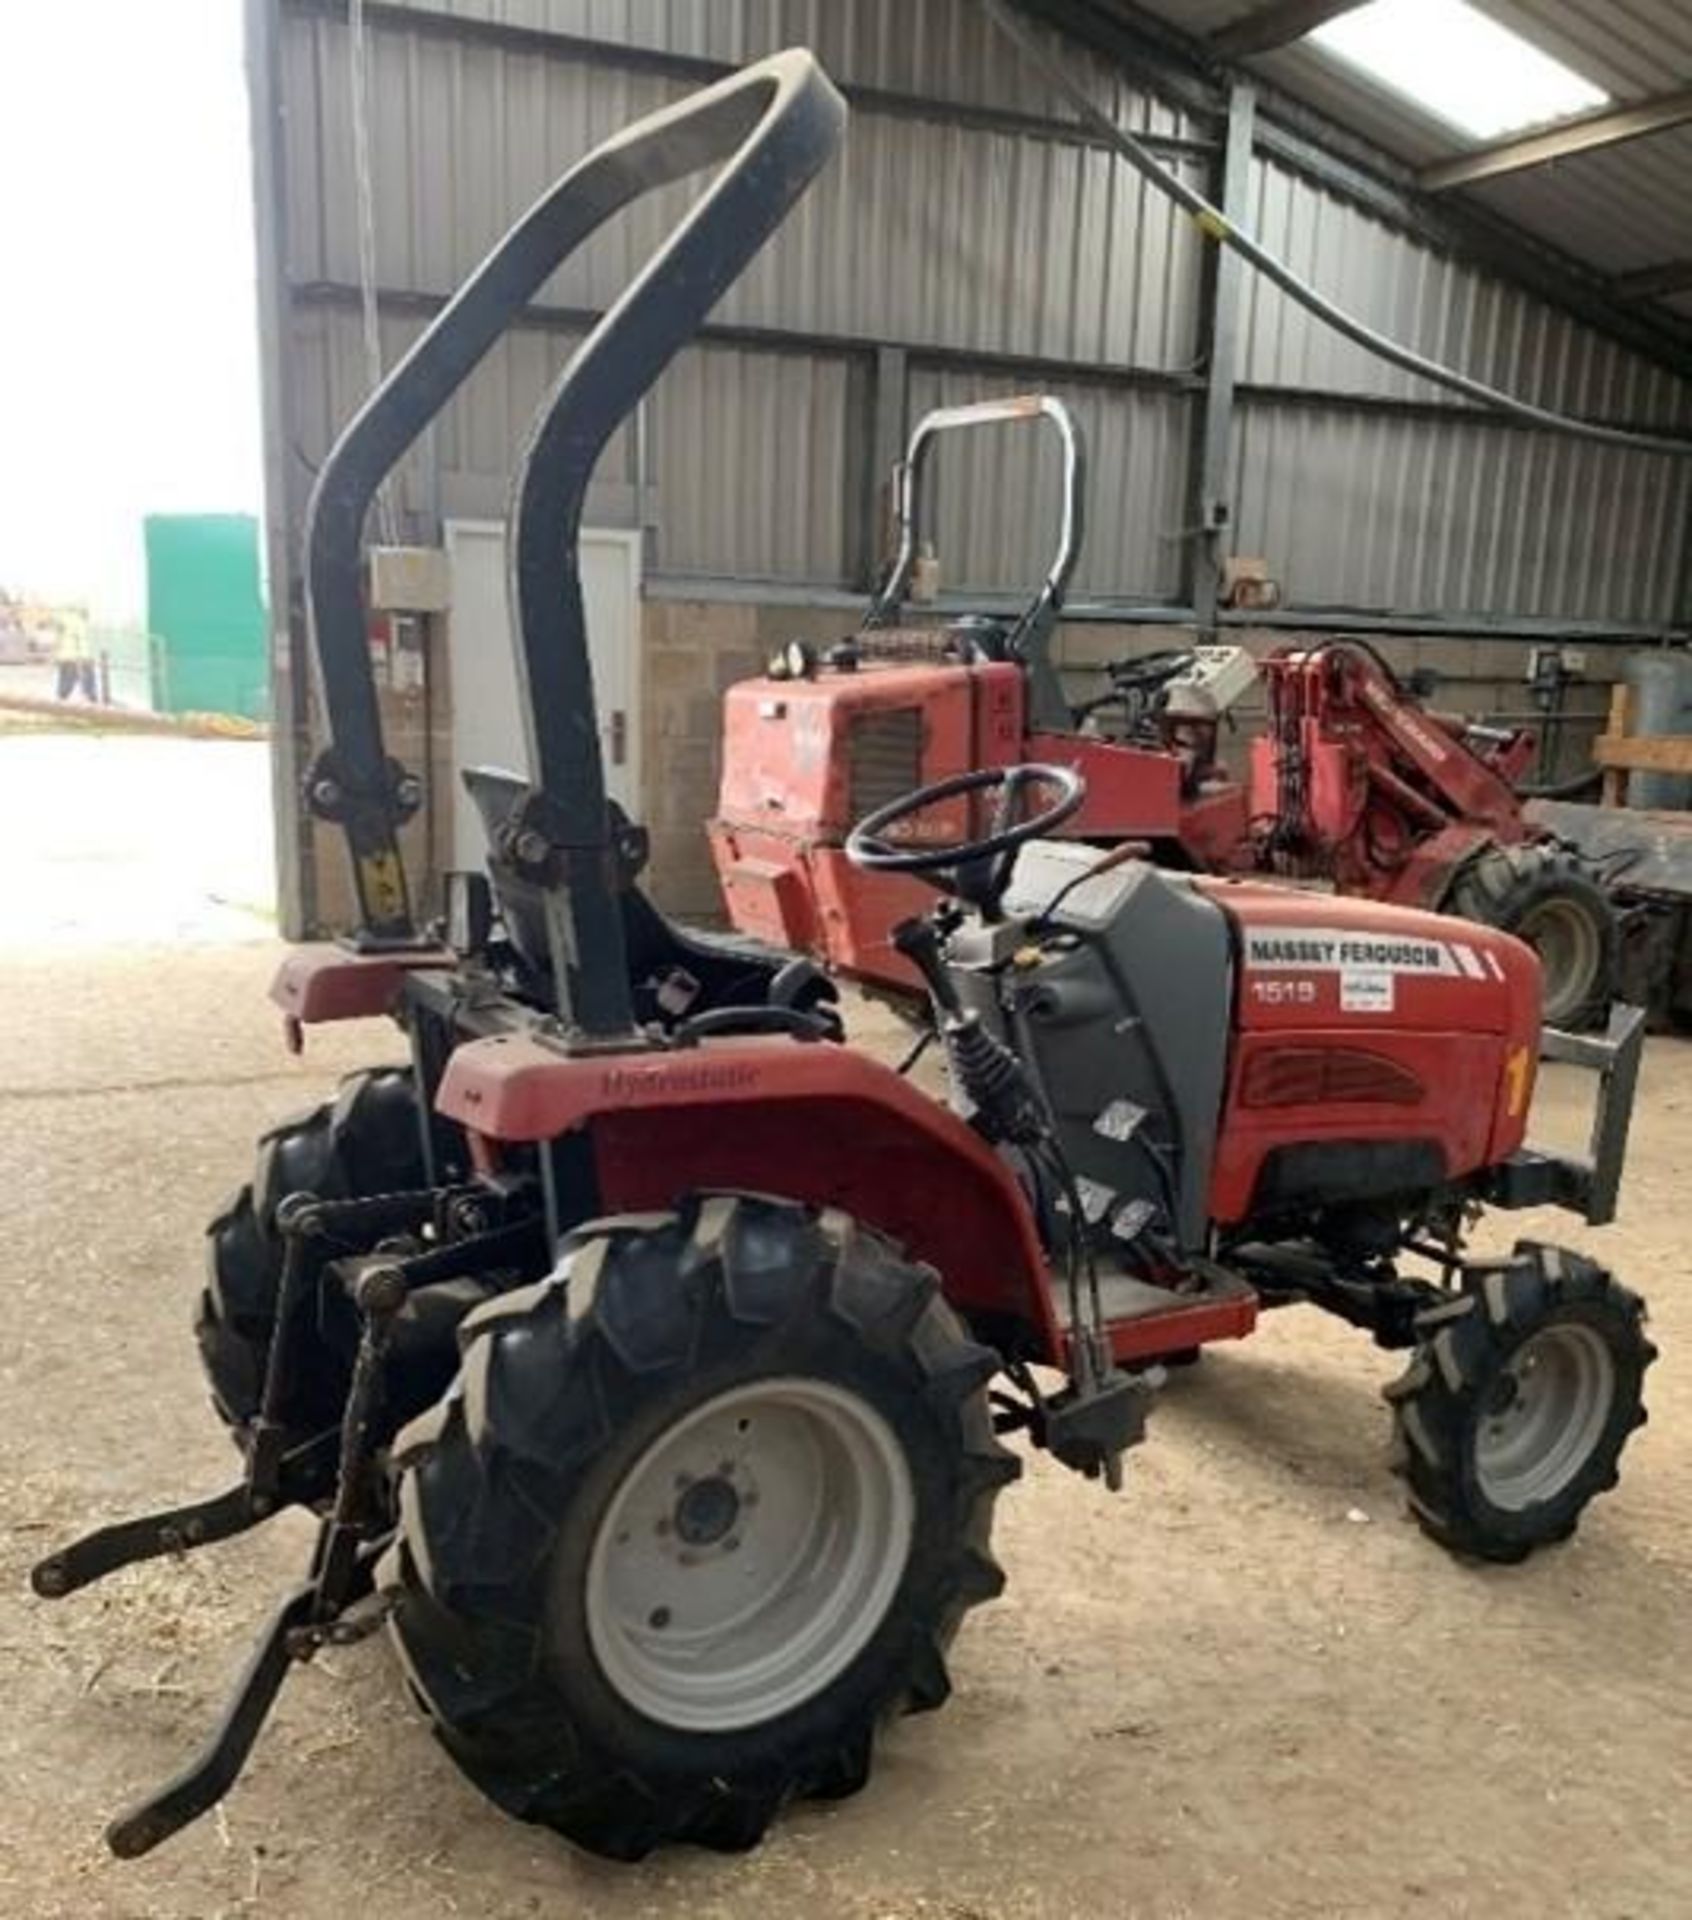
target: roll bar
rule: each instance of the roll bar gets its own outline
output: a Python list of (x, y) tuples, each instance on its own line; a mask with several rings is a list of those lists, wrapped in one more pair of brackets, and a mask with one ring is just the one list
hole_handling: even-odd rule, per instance
[(1011, 654), (1025, 665), (1031, 680), (1031, 715), (1036, 725), (1069, 726), (1070, 711), (1048, 652), (1049, 636), (1059, 617), (1084, 537), (1085, 445), (1078, 425), (1064, 402), (1051, 395), (1034, 393), (934, 409), (918, 422), (894, 474), (899, 546), (891, 569), (863, 623), (869, 630), (898, 624), (919, 552), (923, 477), (935, 441), (942, 433), (1026, 421), (1050, 421), (1062, 451), (1062, 487), (1057, 545), (1037, 594), (1019, 618), (1008, 640)]
[(531, 866), (547, 891), (560, 1014), (591, 1031), (622, 1031), (629, 1023), (612, 835), (598, 737), (578, 564), (580, 518), (589, 475), (604, 442), (763, 244), (838, 145), (846, 121), (844, 103), (811, 52), (790, 48), (634, 123), (577, 162), (512, 226), (342, 432), (322, 467), (308, 505), (305, 540), (308, 623), (332, 742), (307, 775), (307, 804), (347, 832), (365, 945), (410, 945), (417, 937), (396, 835), (422, 798), (421, 782), (387, 758), (365, 630), (359, 559), (364, 521), (380, 483), (559, 265), (610, 217), (641, 195), (721, 161), (723, 170), (584, 341), (540, 408), (513, 481), (511, 576), (517, 658), (535, 786), (512, 842), (545, 840)]

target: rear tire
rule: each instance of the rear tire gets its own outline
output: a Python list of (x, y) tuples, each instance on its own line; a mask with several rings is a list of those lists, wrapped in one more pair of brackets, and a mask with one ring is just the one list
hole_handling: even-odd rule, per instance
[[(281, 1123), (261, 1137), (253, 1180), (236, 1192), (207, 1228), (207, 1277), (194, 1318), (195, 1334), (216, 1412), (240, 1437), (259, 1411), (285, 1249), (276, 1225), (277, 1207), (293, 1192), (334, 1199), (409, 1190), (426, 1184), (417, 1097), (409, 1068), (367, 1070), (345, 1078), (334, 1100)], [(338, 1422), (350, 1371), (352, 1324), (341, 1330), (342, 1338), (318, 1316), (284, 1414), (293, 1438), (304, 1438)]]
[(398, 1595), (391, 1627), (411, 1681), (441, 1740), (473, 1782), (505, 1809), (601, 1855), (630, 1861), (671, 1840), (734, 1851), (753, 1845), (794, 1795), (844, 1796), (865, 1784), (878, 1721), (897, 1709), (939, 1707), (949, 1690), (944, 1653), (965, 1611), (1003, 1587), (988, 1546), (993, 1499), (1019, 1468), (994, 1437), (985, 1389), (997, 1356), (969, 1339), (928, 1272), (846, 1216), (763, 1199), (714, 1196), (671, 1214), (589, 1224), (573, 1235), (553, 1277), (489, 1303), (463, 1323), (460, 1384), (398, 1438), (400, 1535), (382, 1576)]
[(1463, 1293), (1419, 1316), (1420, 1343), (1406, 1373), (1385, 1391), (1395, 1420), (1396, 1469), (1406, 1482), (1409, 1508), (1425, 1532), (1458, 1554), (1505, 1563), (1522, 1560), (1537, 1547), (1572, 1536), (1589, 1500), (1616, 1484), (1626, 1439), (1646, 1420), (1641, 1381), (1657, 1352), (1644, 1334), (1644, 1304), (1596, 1264), (1566, 1249), (1519, 1241), (1510, 1260), (1468, 1270)]
[(1619, 925), (1614, 907), (1575, 856), (1546, 842), (1503, 847), (1494, 844), (1460, 872), (1442, 904), (1442, 910), (1512, 934), (1534, 949), (1542, 968), (1542, 1018), (1547, 1025), (1576, 1030), (1601, 1019), (1608, 1002), (1618, 963)]

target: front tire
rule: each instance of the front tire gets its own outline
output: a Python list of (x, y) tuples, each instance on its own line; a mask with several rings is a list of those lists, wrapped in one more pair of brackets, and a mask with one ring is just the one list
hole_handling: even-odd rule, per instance
[(1644, 1332), (1644, 1304), (1596, 1264), (1565, 1249), (1519, 1241), (1510, 1260), (1468, 1271), (1464, 1293), (1427, 1311), (1417, 1322), (1422, 1339), (1406, 1373), (1386, 1390), (1395, 1420), (1396, 1469), (1405, 1480), (1410, 1511), (1426, 1533), (1458, 1554), (1505, 1563), (1521, 1561), (1539, 1546), (1571, 1537), (1589, 1500), (1617, 1483), (1620, 1456), (1631, 1433), (1646, 1420), (1641, 1381), (1656, 1353)]
[(1601, 1020), (1616, 976), (1620, 928), (1614, 906), (1576, 858), (1558, 846), (1536, 843), (1508, 847), (1492, 845), (1458, 875), (1441, 910), (1511, 933), (1533, 949), (1541, 962), (1543, 1023), (1576, 1030)]
[(985, 1390), (997, 1357), (968, 1338), (927, 1271), (845, 1216), (762, 1199), (713, 1197), (673, 1213), (581, 1228), (552, 1278), (486, 1305), (463, 1324), (460, 1386), (399, 1437), (401, 1533), (384, 1578), (398, 1590), (392, 1628), (411, 1680), (443, 1743), (481, 1790), (518, 1817), (550, 1826), (590, 1851), (628, 1861), (669, 1840), (731, 1850), (751, 1846), (790, 1797), (852, 1793), (867, 1779), (876, 1725), (893, 1710), (939, 1706), (949, 1692), (944, 1653), (965, 1611), (1003, 1586), (988, 1546), (992, 1503), (1018, 1466), (994, 1438)]

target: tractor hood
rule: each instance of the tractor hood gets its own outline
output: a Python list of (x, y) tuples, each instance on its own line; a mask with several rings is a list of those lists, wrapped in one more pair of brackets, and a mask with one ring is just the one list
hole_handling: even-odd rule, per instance
[(1193, 884), (1221, 907), (1231, 924), (1236, 954), (1235, 1022), (1226, 1126), (1215, 1169), (1211, 1208), (1218, 1219), (1245, 1219), (1300, 1153), (1325, 1172), (1354, 1167), (1359, 1181), (1379, 1186), (1400, 1175), (1407, 1191), (1500, 1162), (1523, 1144), (1539, 1053), (1541, 995), (1538, 960), (1526, 945), (1496, 930), (1424, 911), (1258, 883), (1201, 880)]
[(1201, 880), (1194, 883), (1226, 913), (1236, 932), (1241, 1027), (1247, 1030), (1348, 1026), (1494, 1034), (1536, 1043), (1539, 1024), (1539, 963), (1527, 945), (1500, 931), (1429, 912), (1251, 881)]

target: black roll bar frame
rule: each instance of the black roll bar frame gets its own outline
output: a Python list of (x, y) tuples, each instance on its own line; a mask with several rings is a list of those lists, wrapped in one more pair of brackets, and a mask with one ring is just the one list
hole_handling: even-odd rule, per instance
[(616, 894), (619, 865), (604, 780), (579, 569), (580, 521), (591, 471), (608, 438), (762, 246), (839, 144), (847, 115), (843, 100), (809, 50), (786, 49), (633, 124), (579, 160), (510, 228), (340, 434), (320, 471), (308, 505), (305, 538), (308, 624), (331, 741), (307, 774), (307, 806), (345, 829), (365, 947), (409, 947), (419, 940), (397, 832), (422, 801), (422, 783), (387, 756), (366, 636), (360, 556), (367, 511), (386, 476), (561, 263), (614, 214), (642, 195), (720, 162), (721, 171), (574, 354), (537, 413), (512, 482), (510, 578), (517, 661), (534, 785), (514, 814), (506, 852), (545, 887), (559, 1016), (568, 1029), (609, 1036), (632, 1025)]

